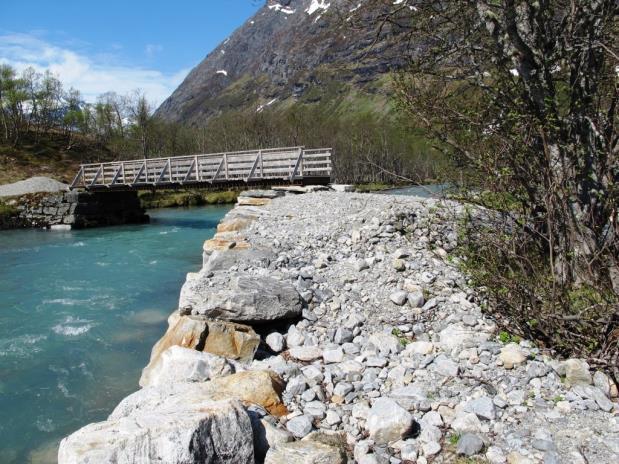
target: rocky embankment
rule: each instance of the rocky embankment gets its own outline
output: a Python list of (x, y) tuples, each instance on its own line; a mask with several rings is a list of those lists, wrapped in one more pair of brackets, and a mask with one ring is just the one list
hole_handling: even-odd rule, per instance
[(204, 244), (204, 265), (199, 273), (189, 274), (180, 294), (179, 310), (170, 316), (168, 330), (155, 347), (140, 381), (142, 389), (123, 400), (105, 422), (88, 425), (61, 441), (59, 463), (284, 463), (374, 463), (479, 462), (519, 464), (532, 463), (612, 463), (619, 457), (619, 411), (616, 386), (601, 372), (592, 372), (582, 360), (556, 361), (527, 341), (505, 344), (498, 341), (496, 324), (480, 312), (475, 293), (455, 263), (458, 204), (407, 197), (327, 192), (280, 196), (274, 191), (247, 193), (219, 225), (217, 236)]
[(43, 228), (65, 230), (128, 224), (139, 224), (148, 222), (149, 218), (141, 204), (136, 192), (127, 191), (107, 192), (89, 192), (73, 190), (75, 191), (61, 191), (54, 193), (39, 192), (26, 194), (16, 197), (11, 197), (6, 203), (13, 209), (11, 214), (0, 216), (0, 229)]

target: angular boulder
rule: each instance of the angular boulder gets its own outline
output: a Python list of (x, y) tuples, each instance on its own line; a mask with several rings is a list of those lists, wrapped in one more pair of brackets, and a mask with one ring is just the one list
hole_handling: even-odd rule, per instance
[(281, 398), (281, 394), (285, 388), (285, 383), (278, 375), (271, 371), (249, 370), (213, 380), (205, 384), (205, 391), (214, 399), (236, 398), (247, 404), (256, 404), (261, 406), (273, 415), (279, 417), (289, 413)]
[(145, 369), (140, 380), (140, 386), (155, 386), (167, 383), (180, 382), (202, 382), (212, 379), (228, 375), (234, 372), (234, 368), (225, 358), (205, 352), (201, 352), (197, 350), (174, 345), (164, 351), (152, 367), (147, 370)]
[(135, 410), (128, 416), (111, 418), (106, 421), (88, 425), (61, 441), (58, 456), (58, 464), (101, 463), (129, 464), (143, 462), (160, 462), (168, 464), (216, 463), (223, 464), (250, 464), (254, 462), (254, 453), (251, 423), (247, 413), (239, 401), (232, 400), (210, 401), (188, 402), (171, 407), (165, 403), (153, 410)]
[(226, 358), (244, 361), (252, 360), (261, 338), (248, 326), (222, 321), (210, 320), (202, 316), (178, 316), (169, 318), (170, 326), (164, 335), (153, 347), (149, 364), (144, 369), (139, 385), (144, 386), (149, 384), (152, 372), (160, 369), (159, 364), (161, 355), (169, 348), (173, 346), (178, 346), (206, 352)]
[(187, 281), (182, 288), (179, 305), (184, 311), (229, 321), (257, 324), (293, 318), (300, 316), (302, 311), (302, 303), (301, 298), (295, 287), (291, 283), (281, 281), (265, 276), (236, 275), (218, 282), (213, 287), (205, 276)]
[(366, 426), (370, 436), (376, 443), (383, 444), (401, 439), (412, 429), (414, 422), (413, 417), (407, 410), (403, 408), (395, 401), (391, 399), (381, 397), (376, 400), (369, 412)]

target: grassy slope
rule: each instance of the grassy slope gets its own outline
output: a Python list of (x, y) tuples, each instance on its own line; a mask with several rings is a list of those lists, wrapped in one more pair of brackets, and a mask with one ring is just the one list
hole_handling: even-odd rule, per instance
[(50, 177), (65, 183), (70, 183), (77, 172), (79, 164), (83, 162), (92, 162), (112, 160), (116, 158), (115, 154), (103, 148), (84, 138), (78, 138), (69, 149), (66, 137), (56, 134), (43, 137), (36, 142), (32, 134), (24, 137), (21, 143), (16, 147), (0, 144), (0, 185), (14, 182), (34, 176), (43, 176)]

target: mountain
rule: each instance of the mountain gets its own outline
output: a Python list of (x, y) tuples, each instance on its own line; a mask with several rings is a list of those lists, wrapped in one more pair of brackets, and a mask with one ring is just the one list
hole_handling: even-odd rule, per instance
[(335, 105), (343, 111), (354, 102), (357, 107), (368, 103), (373, 107), (387, 104), (388, 72), (402, 67), (406, 61), (403, 50), (387, 46), (390, 36), (399, 33), (392, 26), (385, 28), (378, 38), (375, 30), (353, 27), (352, 12), (360, 6), (348, 0), (268, 0), (259, 11), (209, 54), (188, 75), (182, 83), (158, 109), (156, 115), (167, 121), (195, 125), (203, 124), (213, 117), (231, 110), (261, 111), (267, 107), (288, 107), (296, 103)]

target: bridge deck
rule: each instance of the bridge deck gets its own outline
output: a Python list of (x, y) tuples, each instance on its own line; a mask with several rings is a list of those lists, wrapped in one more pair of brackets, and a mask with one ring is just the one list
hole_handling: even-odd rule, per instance
[(158, 188), (217, 186), (260, 183), (266, 182), (279, 183), (285, 182), (324, 183), (329, 181), (331, 173), (331, 148), (306, 150), (303, 146), (271, 149), (209, 154), (87, 164), (82, 164), (70, 188), (84, 188), (88, 190), (106, 190), (110, 189), (129, 190), (136, 190)]

